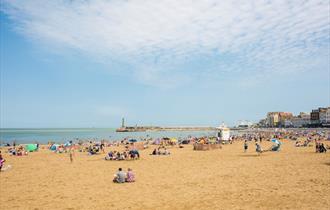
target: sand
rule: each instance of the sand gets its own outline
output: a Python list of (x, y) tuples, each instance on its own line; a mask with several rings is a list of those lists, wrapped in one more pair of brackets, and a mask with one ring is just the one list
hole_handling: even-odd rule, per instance
[[(45, 149), (22, 157), (14, 157), (4, 153), (6, 163), (12, 165), (12, 169), (0, 173), (0, 208), (5, 210), (12, 209), (302, 209), (330, 209), (330, 154), (318, 154), (314, 152), (314, 147), (298, 148), (294, 147), (294, 142), (285, 141), (281, 152), (269, 152), (257, 157), (252, 142), (247, 153), (243, 153), (243, 142), (237, 142), (232, 145), (226, 145), (221, 149), (209, 151), (192, 151), (192, 145), (187, 145), (184, 149), (174, 148), (169, 150), (173, 153), (169, 156), (152, 156), (148, 155), (154, 147), (141, 151), (141, 159), (134, 161), (104, 161), (104, 155), (89, 156), (84, 153), (76, 152), (74, 163), (70, 163), (68, 154), (55, 154)], [(136, 175), (137, 181), (133, 183), (117, 184), (112, 183), (113, 176), (119, 167), (126, 169), (131, 166)], [(269, 146), (270, 142), (262, 142), (264, 148)]]

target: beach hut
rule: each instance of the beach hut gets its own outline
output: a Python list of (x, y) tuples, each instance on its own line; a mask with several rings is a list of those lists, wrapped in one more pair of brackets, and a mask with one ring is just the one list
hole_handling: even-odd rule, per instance
[(31, 152), (35, 151), (39, 148), (37, 148), (37, 144), (27, 144), (25, 147), (26, 151)]

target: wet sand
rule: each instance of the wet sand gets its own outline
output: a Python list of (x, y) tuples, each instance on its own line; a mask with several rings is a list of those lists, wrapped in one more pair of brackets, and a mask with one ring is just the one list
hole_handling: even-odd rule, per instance
[[(12, 169), (0, 173), (0, 209), (165, 209), (330, 209), (330, 154), (316, 154), (313, 147), (295, 148), (294, 142), (284, 141), (281, 152), (267, 152), (258, 157), (255, 151), (254, 143), (250, 143), (248, 153), (243, 153), (243, 142), (237, 142), (232, 145), (226, 145), (221, 149), (209, 151), (192, 151), (192, 145), (186, 145), (184, 149), (174, 148), (169, 150), (172, 154), (168, 156), (153, 156), (149, 155), (154, 147), (141, 151), (141, 159), (133, 161), (104, 161), (104, 154), (89, 156), (85, 153), (75, 152), (74, 163), (70, 163), (69, 154), (56, 154), (46, 149), (21, 157), (10, 156), (2, 150), (6, 163), (12, 165)], [(137, 181), (133, 183), (117, 184), (112, 183), (113, 176), (119, 167), (126, 169), (130, 167), (135, 172)], [(267, 148), (272, 144), (263, 141), (262, 147)]]

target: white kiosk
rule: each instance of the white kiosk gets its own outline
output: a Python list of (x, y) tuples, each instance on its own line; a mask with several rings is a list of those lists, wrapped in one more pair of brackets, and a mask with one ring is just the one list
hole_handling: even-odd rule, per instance
[(219, 140), (223, 143), (228, 143), (230, 139), (230, 129), (223, 124), (217, 128), (219, 129), (218, 133), (218, 136)]

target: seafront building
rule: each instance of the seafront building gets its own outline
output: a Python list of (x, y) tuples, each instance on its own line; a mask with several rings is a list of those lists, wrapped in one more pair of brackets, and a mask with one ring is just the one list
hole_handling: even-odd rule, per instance
[(268, 112), (267, 115), (266, 122), (268, 127), (286, 127), (290, 125), (291, 123), (291, 121), (290, 121), (293, 116), (293, 114), (289, 112)]
[(330, 107), (326, 108), (320, 107), (320, 108), (312, 110), (311, 115), (311, 121), (310, 126), (313, 127), (317, 127), (325, 125), (328, 123), (326, 118), (326, 114)]
[(302, 112), (300, 112), (299, 115), (295, 116), (293, 116), (291, 120), (292, 124), (292, 127), (299, 128), (303, 127), (307, 127), (310, 123), (310, 113)]
[(326, 127), (330, 127), (330, 107), (328, 107), (326, 113), (326, 121), (324, 125)]
[(313, 109), (310, 113), (308, 112), (300, 112), (297, 116), (293, 116), (293, 114), (289, 112), (268, 112), (266, 118), (261, 120), (257, 123), (257, 127), (293, 127), (297, 128), (306, 127), (330, 127), (330, 106), (325, 108), (324, 107), (320, 107), (316, 109)]

